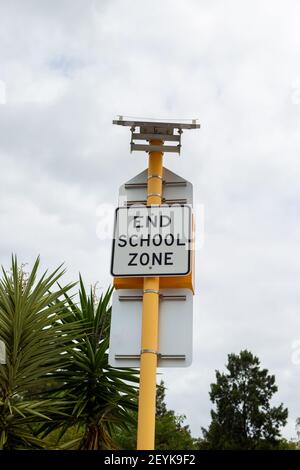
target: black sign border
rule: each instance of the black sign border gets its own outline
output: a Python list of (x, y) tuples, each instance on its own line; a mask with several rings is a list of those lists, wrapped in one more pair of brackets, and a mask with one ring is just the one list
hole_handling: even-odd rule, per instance
[[(177, 273), (155, 274), (144, 274), (146, 275), (138, 274), (115, 274), (113, 271), (113, 264), (115, 249), (115, 235), (117, 223), (117, 215), (119, 210), (128, 210), (132, 207), (119, 207), (115, 209), (114, 227), (113, 232), (111, 261), (110, 268), (110, 272), (113, 277), (131, 278), (132, 277), (138, 278), (151, 277), (181, 277), (190, 274), (191, 270), (191, 256), (192, 252), (191, 247), (191, 239), (188, 239), (188, 271), (184, 273)], [(192, 209), (190, 205), (186, 204), (174, 204), (174, 207), (183, 207), (183, 208), (187, 207), (189, 210), (189, 226), (192, 234)], [(163, 208), (167, 206), (161, 205), (157, 205), (153, 206), (149, 205), (143, 205), (139, 206), (134, 204), (134, 209), (139, 207), (144, 208)], [(171, 205), (167, 207), (172, 207)]]

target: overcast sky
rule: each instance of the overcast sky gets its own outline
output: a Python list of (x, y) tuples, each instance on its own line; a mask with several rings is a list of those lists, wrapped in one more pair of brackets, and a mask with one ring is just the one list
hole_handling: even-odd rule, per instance
[(119, 185), (146, 168), (146, 157), (143, 153), (129, 154), (129, 130), (111, 124), (116, 114), (176, 119), (199, 118), (201, 130), (184, 132), (182, 156), (166, 155), (165, 166), (194, 183), (194, 205), (205, 208), (197, 222), (202, 241), (196, 260), (196, 291), (194, 306), (194, 362), (188, 369), (163, 370), (169, 406), (186, 416), (195, 436), (200, 435), (200, 426), (208, 426), (210, 419), (209, 385), (215, 378), (215, 369), (222, 369), (229, 353), (248, 348), (275, 374), (279, 388), (274, 403), (283, 402), (289, 409), (289, 422), (283, 433), (288, 437), (295, 437), (295, 419), (299, 416), (300, 362), (300, 266), (299, 247), (300, 225), (300, 133), (300, 38), (299, 27), (300, 5), (297, 0), (265, 1), (138, 0), (0, 0), (0, 263), (8, 267), (12, 251), (29, 267), (39, 253), (44, 268), (53, 268), (64, 261), (68, 269), (66, 280), (76, 279), (80, 270), (87, 284), (98, 282), (103, 289), (109, 285), (110, 239), (99, 236), (99, 227), (106, 223), (105, 209), (116, 205)]

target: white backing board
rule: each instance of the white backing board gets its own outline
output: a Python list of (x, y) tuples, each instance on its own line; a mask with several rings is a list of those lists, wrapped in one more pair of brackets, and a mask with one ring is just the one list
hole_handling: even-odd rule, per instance
[[(158, 367), (187, 367), (191, 365), (192, 359), (193, 327), (193, 293), (188, 289), (162, 289), (161, 294), (159, 318), (159, 348)], [(142, 313), (142, 290), (138, 289), (118, 289), (113, 293), (112, 315), (109, 354), (109, 364), (114, 367), (140, 367), (140, 361)]]

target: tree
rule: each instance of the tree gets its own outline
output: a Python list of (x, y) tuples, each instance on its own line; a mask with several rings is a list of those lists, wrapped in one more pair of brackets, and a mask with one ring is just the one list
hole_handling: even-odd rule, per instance
[(156, 417), (159, 418), (166, 415), (167, 413), (167, 407), (165, 401), (166, 388), (164, 383), (162, 379), (159, 385), (157, 385), (156, 396)]
[(300, 418), (299, 416), (296, 420), (295, 426), (297, 438), (296, 439), (296, 445), (299, 449), (300, 447)]
[[(156, 423), (155, 446), (155, 450), (191, 450), (196, 449), (196, 441), (192, 436), (188, 425), (184, 424), (186, 417), (183, 415), (176, 415), (173, 410), (168, 410), (165, 401), (165, 394), (166, 390), (163, 380), (158, 386), (157, 384), (156, 407)], [(119, 444), (119, 447), (126, 450), (136, 449), (136, 426), (131, 426), (129, 430), (118, 434), (116, 438)]]
[(0, 281), (0, 339), (4, 342), (6, 351), (6, 364), (0, 364), (0, 449), (45, 448), (45, 443), (38, 437), (34, 435), (33, 429), (42, 422), (49, 421), (55, 417), (64, 415), (64, 404), (62, 400), (47, 397), (41, 398), (36, 391), (45, 388), (51, 378), (51, 374), (55, 373), (58, 368), (66, 365), (68, 358), (63, 354), (79, 333), (77, 327), (72, 321), (64, 323), (66, 316), (71, 314), (64, 309), (65, 301), (64, 295), (75, 285), (71, 283), (64, 287), (54, 287), (64, 272), (60, 267), (50, 274), (45, 273), (37, 280), (37, 274), (39, 263), (39, 257), (35, 262), (31, 272), (27, 276), (17, 262), (17, 258), (13, 257), (9, 274), (2, 267), (2, 277)]
[(272, 407), (270, 401), (278, 389), (275, 383), (275, 376), (269, 374), (267, 369), (260, 369), (260, 360), (245, 349), (238, 355), (228, 354), (227, 372), (223, 373), (216, 371), (216, 382), (211, 385), (210, 396), (212, 403), (216, 405), (216, 410), (211, 411), (212, 420), (208, 430), (203, 429), (205, 444), (206, 448), (219, 449), (248, 449), (275, 448), (279, 446), (280, 428), (287, 423), (288, 410), (281, 405)]
[(172, 410), (168, 410), (165, 401), (166, 386), (162, 380), (157, 387), (156, 406), (157, 413), (156, 414), (157, 418), (156, 423), (156, 433), (155, 446), (157, 450), (191, 450), (195, 449), (196, 440), (191, 435), (190, 429), (188, 425), (184, 424), (186, 419), (185, 415), (178, 415)]
[(18, 267), (17, 258), (13, 257), (10, 273), (3, 269), (0, 281), (0, 340), (4, 343), (6, 351), (6, 364), (0, 364), (0, 449), (37, 449), (78, 447), (82, 449), (92, 449), (109, 448), (114, 446), (112, 436), (114, 430), (128, 427), (132, 420), (132, 413), (136, 408), (136, 371), (124, 369), (120, 370), (109, 367), (107, 353), (109, 338), (111, 288), (97, 300), (92, 290), (88, 296), (80, 278), (79, 306), (69, 294), (70, 289), (78, 283), (69, 284), (63, 287), (58, 284), (65, 270), (60, 267), (50, 274), (46, 272), (38, 279), (39, 257), (35, 263), (30, 273), (25, 273), (22, 265)]
[(64, 319), (64, 324), (75, 321), (82, 325), (87, 333), (77, 339), (72, 349), (69, 353), (70, 359), (65, 367), (58, 371), (55, 378), (61, 385), (54, 392), (53, 397), (60, 397), (69, 404), (65, 412), (69, 418), (64, 417), (43, 426), (41, 430), (44, 436), (55, 430), (60, 429), (59, 439), (61, 439), (67, 431), (76, 426), (78, 430), (78, 449), (94, 450), (115, 448), (113, 435), (119, 430), (127, 429), (130, 424), (134, 422), (134, 415), (132, 411), (136, 410), (136, 388), (134, 384), (138, 382), (137, 372), (133, 369), (118, 369), (108, 366), (108, 354), (112, 288), (108, 289), (99, 299), (96, 299), (92, 288), (87, 295), (83, 282), (80, 276), (79, 304), (77, 304), (66, 294), (68, 310), (71, 314)]

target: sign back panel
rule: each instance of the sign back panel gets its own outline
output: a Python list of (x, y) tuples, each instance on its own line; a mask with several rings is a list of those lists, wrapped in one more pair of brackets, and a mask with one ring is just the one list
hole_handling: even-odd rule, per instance
[[(177, 367), (187, 367), (191, 365), (192, 361), (193, 327), (193, 293), (188, 289), (161, 289), (159, 324), (159, 346), (158, 367), (168, 368)], [(142, 316), (141, 312), (142, 308), (143, 289), (119, 289), (113, 292), (112, 307), (112, 315), (110, 335), (109, 356), (109, 364), (113, 367), (121, 368), (134, 367), (140, 367), (141, 336), (142, 320)]]
[[(193, 186), (190, 182), (166, 168), (165, 166), (163, 169), (163, 196), (165, 204), (185, 204), (193, 206)], [(148, 169), (146, 169), (129, 180), (119, 187), (119, 200), (118, 207), (126, 206), (127, 207), (133, 204), (137, 205), (140, 204), (147, 205), (147, 193)]]

